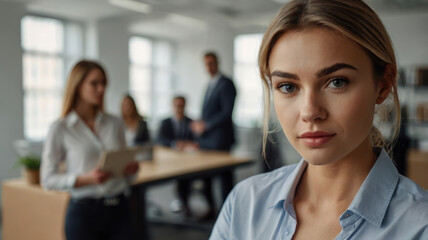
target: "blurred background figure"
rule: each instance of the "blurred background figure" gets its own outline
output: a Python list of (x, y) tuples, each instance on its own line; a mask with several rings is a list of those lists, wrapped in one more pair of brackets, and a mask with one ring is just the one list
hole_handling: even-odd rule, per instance
[(198, 139), (201, 149), (218, 150), (229, 151), (234, 143), (235, 139), (232, 117), (236, 95), (236, 89), (232, 80), (219, 72), (218, 58), (215, 52), (207, 52), (204, 56), (204, 62), (206, 70), (210, 77), (210, 80), (205, 95), (202, 110), (202, 119), (198, 121), (194, 121), (191, 125), (192, 130), (199, 135)]
[(173, 100), (173, 116), (163, 120), (161, 123), (158, 133), (157, 139), (157, 143), (161, 145), (174, 148), (179, 150), (192, 149), (197, 149), (198, 147), (197, 143), (194, 140), (194, 136), (192, 132), (190, 127), (191, 119), (185, 115), (185, 109), (186, 101), (185, 97), (181, 96), (176, 96)]
[[(204, 54), (204, 62), (207, 73), (211, 77), (206, 91), (202, 109), (202, 119), (198, 121), (194, 121), (191, 125), (192, 131), (198, 135), (198, 142), (201, 149), (211, 150), (230, 151), (235, 141), (234, 128), (232, 118), (236, 95), (236, 89), (232, 80), (222, 74), (219, 70), (219, 61), (216, 53), (212, 52), (208, 52)], [(204, 194), (206, 197), (209, 205), (209, 209), (200, 220), (208, 220), (216, 217), (216, 210), (212, 190), (212, 177), (207, 177), (203, 179), (204, 185)], [(224, 201), (233, 187), (233, 175), (232, 171), (225, 171), (220, 174), (222, 190), (222, 200)]]
[[(118, 239), (133, 239), (133, 232), (128, 195), (130, 189), (128, 179), (124, 177), (116, 178), (111, 178), (110, 173), (100, 170), (99, 159), (103, 151), (122, 148), (126, 147), (123, 126), (120, 119), (104, 112), (104, 96), (107, 84), (107, 76), (102, 66), (95, 62), (83, 60), (77, 63), (70, 72), (66, 87), (61, 118), (52, 124), (44, 145), (41, 170), (41, 181), (43, 188), (53, 190), (70, 191), (71, 197), (66, 214), (65, 225), (66, 240)], [(126, 166), (123, 172), (125, 177), (130, 177), (138, 171), (139, 167), (138, 162), (132, 162)], [(66, 167), (65, 173), (60, 168), (61, 163), (65, 163)]]
[[(173, 100), (173, 116), (163, 120), (160, 126), (157, 138), (157, 143), (164, 146), (174, 148), (178, 150), (195, 150), (198, 148), (198, 144), (194, 141), (194, 137), (190, 127), (192, 120), (185, 115), (186, 98), (182, 96), (176, 96)], [(177, 181), (177, 191), (179, 198), (171, 203), (171, 210), (175, 212), (183, 212), (187, 218), (191, 216), (191, 211), (189, 205), (189, 198), (193, 179), (188, 179), (183, 179)]]
[(150, 134), (147, 125), (146, 121), (144, 119), (139, 113), (134, 100), (130, 95), (125, 95), (122, 100), (121, 109), (122, 118), (125, 126), (125, 137), (127, 146), (131, 146), (142, 145), (150, 143)]

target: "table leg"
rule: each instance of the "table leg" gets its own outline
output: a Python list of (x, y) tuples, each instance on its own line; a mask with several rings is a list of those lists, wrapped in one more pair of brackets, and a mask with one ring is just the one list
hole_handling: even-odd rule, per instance
[(142, 186), (132, 187), (131, 200), (131, 204), (132, 218), (134, 231), (135, 239), (140, 240), (144, 239), (145, 240), (149, 240), (150, 238), (146, 214), (146, 197), (145, 195), (146, 191), (146, 187)]
[(220, 174), (221, 181), (222, 187), (222, 202), (221, 206), (223, 203), (226, 199), (228, 195), (233, 188), (234, 184), (234, 174), (233, 170), (226, 170)]

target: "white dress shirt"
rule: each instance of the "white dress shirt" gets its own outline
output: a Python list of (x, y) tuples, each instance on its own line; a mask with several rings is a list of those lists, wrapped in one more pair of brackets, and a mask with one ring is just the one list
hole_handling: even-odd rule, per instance
[(215, 75), (210, 79), (206, 93), (207, 96), (206, 97), (207, 102), (208, 100), (211, 96), (217, 84), (222, 76), (220, 72), (216, 72), (218, 73)]
[(135, 146), (135, 145), (134, 141), (137, 134), (137, 130), (139, 129), (134, 129), (128, 128), (125, 126), (124, 125), (125, 131), (125, 135), (126, 145), (129, 147)]
[[(74, 187), (77, 176), (88, 172), (94, 169), (97, 165), (102, 151), (124, 148), (126, 146), (123, 125), (120, 119), (110, 115), (101, 112), (97, 114), (94, 125), (95, 132), (91, 131), (89, 127), (80, 119), (76, 112), (72, 111), (65, 117), (56, 121), (51, 125), (49, 133), (44, 145), (41, 168), (41, 183), (44, 188), (53, 190), (70, 191), (72, 198), (82, 198), (86, 197), (99, 198), (107, 196), (113, 196), (122, 193), (128, 189), (128, 185), (125, 178), (120, 178), (110, 179), (103, 184), (95, 185), (91, 185), (75, 188)], [(60, 172), (60, 162), (65, 162), (66, 172)]]

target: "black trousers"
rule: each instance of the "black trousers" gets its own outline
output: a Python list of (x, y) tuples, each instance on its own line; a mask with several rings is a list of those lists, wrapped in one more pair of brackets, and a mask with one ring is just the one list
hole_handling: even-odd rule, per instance
[[(228, 170), (223, 172), (218, 175), (221, 179), (222, 193), (222, 202), (226, 199), (229, 193), (232, 189), (234, 184), (233, 174), (232, 170)], [(188, 207), (188, 200), (191, 190), (191, 184), (196, 179), (183, 179), (178, 181), (177, 188), (178, 194), (180, 199), (184, 205)], [(203, 181), (203, 193), (209, 206), (211, 210), (215, 211), (216, 209), (213, 193), (212, 184), (213, 177), (208, 177), (200, 179)]]
[(134, 239), (129, 202), (128, 198), (121, 194), (119, 197), (110, 199), (80, 199), (82, 200), (71, 199), (66, 213), (65, 230), (66, 240), (129, 240)]

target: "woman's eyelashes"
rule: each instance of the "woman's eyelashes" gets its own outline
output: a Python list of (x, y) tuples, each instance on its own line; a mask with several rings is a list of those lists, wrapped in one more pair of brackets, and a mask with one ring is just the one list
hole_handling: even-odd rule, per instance
[(291, 94), (297, 90), (297, 86), (295, 84), (291, 83), (281, 83), (277, 85), (277, 89), (281, 92), (285, 94)]
[[(326, 83), (325, 88), (330, 90), (337, 91), (343, 90), (349, 83), (349, 79), (342, 77), (335, 77), (327, 80)], [(289, 95), (294, 93), (299, 90), (300, 90), (300, 87), (294, 83), (290, 82), (281, 82), (276, 85), (276, 89), (283, 94)]]
[(340, 90), (347, 86), (349, 84), (349, 80), (345, 78), (341, 77), (337, 77), (329, 79), (327, 87), (328, 88), (336, 90)]

